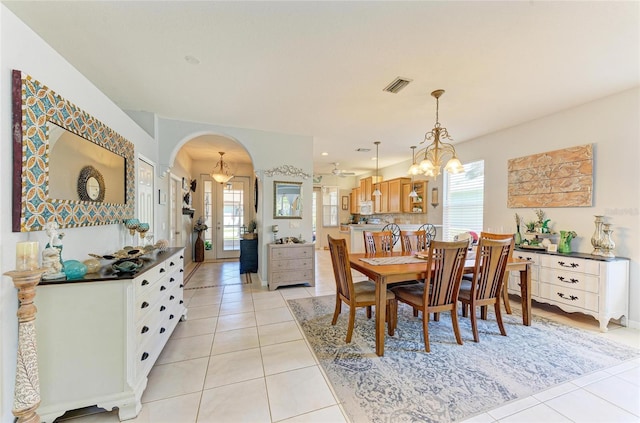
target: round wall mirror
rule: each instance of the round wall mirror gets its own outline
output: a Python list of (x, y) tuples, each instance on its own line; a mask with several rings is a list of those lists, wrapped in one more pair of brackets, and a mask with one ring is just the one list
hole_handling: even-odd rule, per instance
[(82, 201), (100, 202), (104, 200), (105, 192), (105, 187), (104, 180), (99, 171), (92, 166), (85, 166), (80, 173), (77, 184), (77, 190), (79, 198)]

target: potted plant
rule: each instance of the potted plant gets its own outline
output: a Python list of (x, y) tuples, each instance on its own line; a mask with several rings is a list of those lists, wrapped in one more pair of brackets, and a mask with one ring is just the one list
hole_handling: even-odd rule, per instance
[(257, 223), (255, 219), (251, 219), (247, 226), (247, 231), (243, 236), (244, 239), (255, 239), (257, 236), (256, 230), (257, 226)]

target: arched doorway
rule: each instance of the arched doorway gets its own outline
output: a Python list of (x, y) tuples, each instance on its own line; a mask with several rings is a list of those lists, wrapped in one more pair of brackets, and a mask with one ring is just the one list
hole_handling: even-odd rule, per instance
[[(255, 180), (252, 160), (244, 147), (234, 139), (217, 134), (205, 134), (195, 136), (184, 143), (178, 152), (172, 168), (172, 174), (187, 173), (189, 198), (183, 200), (183, 206), (193, 210), (193, 217), (188, 217), (189, 238), (185, 244), (188, 248), (195, 239), (198, 233), (193, 231), (193, 227), (200, 218), (208, 228), (200, 234), (205, 243), (204, 260), (231, 259), (239, 257), (242, 228), (255, 218), (255, 211), (253, 207), (253, 184)], [(228, 165), (228, 172), (233, 176), (228, 182), (220, 183), (214, 180), (211, 173), (220, 161), (220, 152), (224, 152), (223, 161)]]

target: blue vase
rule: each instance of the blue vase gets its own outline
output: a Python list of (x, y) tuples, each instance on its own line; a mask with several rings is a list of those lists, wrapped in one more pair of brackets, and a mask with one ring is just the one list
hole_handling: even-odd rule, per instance
[(68, 280), (72, 280), (79, 279), (83, 278), (87, 271), (87, 266), (83, 263), (79, 261), (75, 260), (66, 260), (63, 264), (63, 270)]

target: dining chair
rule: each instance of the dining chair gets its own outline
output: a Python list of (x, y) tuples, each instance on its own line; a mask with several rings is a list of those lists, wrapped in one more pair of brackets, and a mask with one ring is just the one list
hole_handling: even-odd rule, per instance
[(426, 231), (422, 231), (400, 230), (400, 238), (402, 250), (403, 253), (414, 253), (427, 251), (429, 244)]
[(392, 288), (398, 301), (403, 302), (413, 307), (414, 310), (422, 310), (423, 332), (426, 352), (430, 352), (430, 348), (428, 328), (429, 313), (439, 313), (445, 311), (450, 311), (454, 334), (458, 344), (463, 345), (457, 318), (457, 307), (458, 295), (468, 249), (468, 241), (447, 242), (443, 241), (432, 241), (429, 247), (426, 265), (426, 276), (423, 284), (403, 286)]
[[(512, 314), (512, 310), (510, 306), (509, 298), (508, 293), (508, 284), (509, 272), (505, 272), (502, 291), (502, 297), (505, 310), (507, 314)], [(510, 239), (515, 236), (512, 234), (498, 234), (486, 232), (480, 232), (480, 238), (484, 238), (497, 240)], [(473, 274), (463, 275), (463, 280), (462, 285), (465, 289), (469, 289)], [(483, 318), (486, 318), (486, 307), (483, 307), (482, 312)]]
[(365, 250), (366, 253), (374, 253), (391, 252), (393, 244), (393, 236), (391, 231), (380, 231), (376, 232), (372, 231), (363, 231)]
[(481, 236), (477, 247), (473, 277), (470, 284), (461, 285), (458, 298), (462, 303), (462, 313), (466, 318), (468, 307), (471, 311), (471, 322), (474, 340), (479, 343), (476, 315), (476, 306), (484, 307), (482, 311), (482, 318), (486, 320), (486, 307), (493, 304), (497, 322), (502, 336), (507, 335), (502, 321), (500, 303), (500, 296), (506, 272), (506, 266), (514, 247), (513, 236), (509, 239), (492, 239)]
[(418, 229), (418, 231), (422, 231), (423, 229), (426, 233), (427, 241), (427, 247), (431, 241), (435, 239), (437, 232), (436, 228), (433, 224), (427, 223), (421, 225)]
[[(332, 325), (336, 325), (338, 317), (341, 311), (343, 301), (349, 306), (349, 319), (346, 339), (346, 343), (350, 343), (355, 322), (355, 313), (357, 307), (370, 307), (375, 305), (376, 299), (376, 284), (372, 281), (365, 281), (354, 283), (349, 260), (349, 255), (345, 239), (335, 239), (327, 235), (334, 274), (336, 282), (336, 300), (335, 309), (332, 321)], [(386, 311), (388, 332), (390, 336), (394, 335), (397, 313), (397, 301), (393, 292), (387, 289), (387, 298)]]

